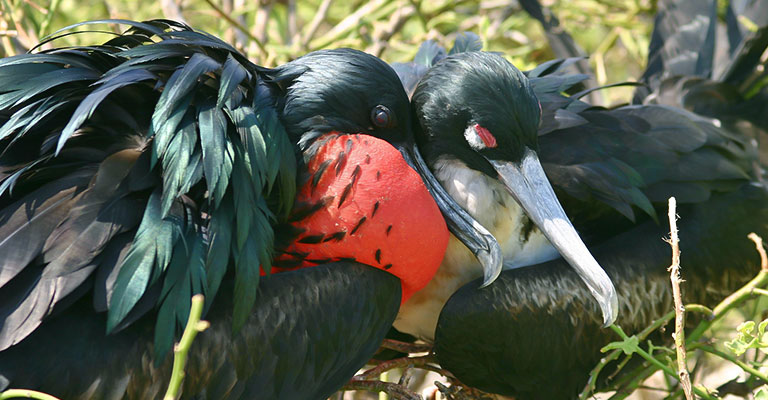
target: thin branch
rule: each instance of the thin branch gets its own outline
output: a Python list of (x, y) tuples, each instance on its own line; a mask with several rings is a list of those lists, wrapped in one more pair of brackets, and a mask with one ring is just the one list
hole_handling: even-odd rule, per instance
[(754, 242), (761, 259), (761, 271), (768, 271), (768, 256), (765, 249), (763, 245), (763, 239), (759, 236), (753, 232), (748, 235), (748, 238)]
[(44, 393), (32, 390), (22, 389), (11, 389), (0, 393), (0, 400), (12, 399), (17, 398), (24, 398), (40, 400), (59, 400), (58, 398)]
[(210, 324), (206, 321), (200, 320), (202, 314), (204, 302), (204, 295), (198, 294), (192, 297), (191, 306), (188, 320), (180, 341), (174, 346), (174, 358), (172, 374), (169, 386), (163, 400), (173, 400), (178, 398), (180, 394), (180, 390), (185, 374), (184, 370), (189, 349), (197, 334), (208, 328)]
[(331, 4), (333, 0), (323, 0), (319, 8), (309, 26), (305, 32), (302, 41), (302, 46), (305, 51), (308, 47), (310, 41), (311, 41), (320, 25), (325, 19)]
[(395, 383), (385, 382), (374, 380), (351, 380), (340, 390), (362, 390), (374, 392), (384, 392), (395, 399), (402, 400), (422, 400), (421, 396), (414, 392), (406, 388)]
[[(15, 31), (14, 37), (19, 35), (18, 29), (14, 30), (10, 30), (9, 21), (13, 24), (14, 23), (13, 12), (8, 4), (6, 0), (0, 0), (0, 12), (3, 12), (4, 18), (0, 19), (0, 30), (7, 32)], [(4, 53), (3, 56), (7, 57), (16, 55), (16, 51), (10, 38), (12, 35), (4, 35), (0, 37), (0, 41), (2, 41)], [(15, 23), (14, 26), (18, 26)]]
[(257, 2), (259, 5), (256, 13), (254, 23), (254, 31), (257, 32), (253, 35), (258, 38), (259, 42), (265, 43), (269, 40), (267, 35), (269, 24), (270, 15), (272, 10), (272, 1), (268, 0), (261, 0)]
[(697, 349), (713, 354), (730, 362), (736, 365), (746, 372), (768, 383), (768, 375), (765, 374), (729, 354), (716, 349), (708, 345), (702, 343), (698, 343), (691, 346), (691, 349)]
[(60, 0), (52, 0), (46, 12), (45, 18), (42, 22), (38, 31), (38, 37), (44, 37), (49, 33), (48, 29), (52, 20), (58, 9), (61, 2)]
[[(578, 399), (585, 400), (591, 398), (592, 394), (596, 390), (597, 378), (602, 370), (607, 364), (616, 359), (622, 354), (622, 350), (616, 349), (609, 353), (606, 357), (602, 358), (596, 367), (591, 371), (589, 380), (586, 386), (580, 394)], [(675, 316), (675, 312), (669, 312), (649, 325), (636, 335), (641, 341), (653, 332), (665, 325)], [(617, 370), (614, 374), (619, 371)]]
[(174, 0), (161, 0), (160, 2), (163, 15), (166, 18), (187, 24), (189, 24), (183, 16), (181, 6)]
[(259, 39), (249, 32), (249, 30), (240, 23), (225, 12), (217, 5), (211, 0), (205, 0), (205, 2), (211, 6), (218, 15), (226, 20), (231, 24), (248, 36), (249, 39), (255, 43), (259, 50), (263, 55), (267, 55), (268, 53), (262, 42)]
[(360, 25), (360, 21), (367, 16), (377, 11), (393, 0), (373, 0), (365, 3), (359, 8), (340, 22), (324, 35), (311, 42), (309, 47), (310, 51), (324, 48), (335, 42)]
[(676, 211), (676, 199), (670, 196), (669, 201), (668, 216), (670, 227), (670, 238), (669, 242), (672, 248), (672, 263), (668, 269), (673, 292), (675, 316), (675, 331), (672, 336), (674, 340), (677, 357), (678, 378), (685, 394), (686, 400), (693, 400), (693, 396), (690, 378), (687, 368), (686, 362), (687, 358), (686, 353), (684, 332), (685, 320), (685, 309), (682, 302), (680, 285), (681, 281), (680, 274), (680, 255), (678, 231), (676, 223), (677, 218)]
[(287, 38), (285, 43), (289, 46), (294, 44), (301, 39), (299, 37), (298, 30), (297, 7), (296, 0), (288, 0), (287, 13), (286, 30), (286, 34)]
[(434, 356), (430, 355), (418, 357), (404, 357), (383, 362), (372, 368), (352, 378), (352, 380), (366, 380), (380, 375), (384, 372), (397, 368), (421, 367), (436, 362)]
[(399, 8), (391, 15), (390, 19), (384, 28), (377, 31), (374, 36), (374, 44), (366, 51), (380, 58), (389, 41), (395, 33), (399, 32), (412, 15), (416, 12), (414, 7), (410, 5)]
[(706, 306), (699, 304), (688, 304), (684, 306), (686, 313), (698, 313), (703, 314), (709, 318), (711, 319), (713, 315), (713, 310)]
[[(666, 374), (673, 377), (677, 377), (677, 373), (668, 366), (664, 364), (639, 346), (635, 348), (636, 353), (662, 371)], [(716, 400), (710, 394), (699, 388), (693, 386), (692, 390), (699, 396), (709, 400)], [(622, 340), (628, 340), (629, 338), (620, 328), (614, 324), (609, 327), (620, 336)]]
[(384, 339), (381, 345), (382, 348), (393, 350), (404, 353), (416, 353), (429, 352), (432, 350), (432, 346), (427, 344), (420, 344), (404, 342), (391, 339)]
[(762, 239), (754, 233), (750, 233), (748, 237), (755, 242), (758, 251), (761, 257), (761, 269), (757, 276), (735, 292), (727, 297), (716, 306), (712, 311), (713, 317), (708, 320), (702, 321), (688, 337), (686, 341), (688, 345), (698, 340), (713, 324), (724, 316), (731, 309), (739, 305), (752, 296), (754, 289), (764, 287), (768, 282), (768, 258), (762, 245)]
[[(768, 258), (762, 244), (762, 239), (754, 233), (750, 233), (748, 237), (755, 242), (757, 250), (761, 258), (761, 270), (755, 277), (742, 287), (728, 296), (717, 305), (712, 311), (711, 318), (700, 322), (693, 332), (687, 337), (686, 346), (690, 348), (697, 342), (712, 325), (723, 317), (731, 309), (741, 304), (750, 297), (755, 288), (764, 287), (768, 282)], [(658, 365), (648, 365), (638, 374), (633, 377), (627, 384), (628, 387), (636, 386), (637, 382), (641, 382), (649, 377), (658, 369)], [(626, 393), (619, 391), (610, 399), (622, 399), (626, 397)]]

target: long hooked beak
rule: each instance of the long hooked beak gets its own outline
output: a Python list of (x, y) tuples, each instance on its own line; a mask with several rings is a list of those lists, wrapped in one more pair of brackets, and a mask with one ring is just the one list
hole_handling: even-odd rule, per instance
[(568, 219), (554, 192), (534, 151), (527, 148), (520, 163), (492, 160), (488, 160), (498, 173), (500, 179), (510, 193), (523, 208), (529, 217), (539, 228), (564, 258), (577, 272), (597, 301), (602, 311), (604, 326), (608, 326), (615, 321), (618, 311), (618, 298), (614, 287), (610, 279), (591, 254)]
[(500, 245), (494, 236), (459, 205), (455, 201), (446, 191), (432, 173), (419, 152), (415, 144), (407, 144), (402, 147), (398, 146), (405, 160), (421, 175), (422, 179), (446, 220), (450, 232), (472, 251), (482, 266), (484, 273), (482, 288), (489, 285), (498, 277), (501, 272), (503, 263), (503, 255)]

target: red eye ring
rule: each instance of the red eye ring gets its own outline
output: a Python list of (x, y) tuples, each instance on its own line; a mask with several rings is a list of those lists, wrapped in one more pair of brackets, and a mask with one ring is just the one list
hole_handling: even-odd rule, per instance
[(474, 128), (476, 132), (487, 148), (494, 148), (498, 146), (496, 139), (491, 132), (487, 129), (478, 124), (474, 124)]

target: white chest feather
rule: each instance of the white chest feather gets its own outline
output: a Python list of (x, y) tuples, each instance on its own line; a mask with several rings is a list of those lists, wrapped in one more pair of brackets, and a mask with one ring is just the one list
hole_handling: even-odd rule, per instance
[[(434, 171), (436, 177), (452, 197), (479, 222), (494, 235), (501, 246), (504, 256), (504, 268), (509, 269), (533, 264), (556, 258), (558, 254), (541, 232), (527, 217), (519, 205), (498, 180), (490, 178), (483, 173), (470, 169), (462, 162), (452, 159), (437, 161)], [(395, 324), (396, 329), (432, 341), (440, 312), (450, 296), (459, 288), (468, 282), (482, 276), (482, 268), (474, 256), (459, 240), (451, 236), (444, 260), (436, 274), (427, 286), (402, 305)]]

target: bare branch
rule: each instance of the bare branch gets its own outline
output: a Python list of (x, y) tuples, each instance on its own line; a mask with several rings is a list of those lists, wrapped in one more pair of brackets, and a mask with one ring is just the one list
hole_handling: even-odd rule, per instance
[(354, 380), (364, 380), (381, 375), (381, 373), (397, 368), (405, 368), (426, 366), (431, 363), (435, 363), (436, 361), (434, 357), (430, 355), (417, 357), (404, 357), (383, 362), (372, 368), (352, 378)]
[(318, 10), (306, 31), (305, 30), (304, 36), (302, 39), (302, 47), (306, 50), (308, 47), (310, 41), (311, 41), (320, 25), (325, 19), (331, 4), (332, 0), (323, 0)]
[(685, 309), (682, 302), (680, 286), (681, 281), (680, 274), (680, 256), (678, 230), (676, 223), (677, 218), (676, 211), (676, 201), (674, 197), (669, 197), (669, 203), (668, 216), (671, 236), (669, 242), (672, 248), (672, 263), (668, 269), (672, 286), (673, 292), (675, 315), (675, 331), (672, 335), (674, 339), (677, 356), (678, 378), (685, 394), (687, 400), (693, 400), (692, 388), (689, 374), (686, 363), (687, 358), (685, 344), (684, 328), (685, 324)]
[(416, 353), (429, 352), (432, 350), (432, 346), (427, 344), (423, 344), (409, 343), (395, 340), (391, 339), (385, 339), (382, 343), (381, 347), (384, 348), (397, 351), (404, 353)]
[(374, 392), (383, 392), (395, 399), (402, 400), (422, 400), (422, 397), (416, 393), (400, 385), (394, 383), (378, 381), (379, 380), (351, 380), (340, 390), (362, 390)]
[(761, 260), (761, 270), (768, 271), (768, 255), (766, 255), (766, 251), (763, 245), (763, 239), (759, 236), (753, 232), (748, 235), (748, 238), (756, 244), (756, 248), (760, 256)]

